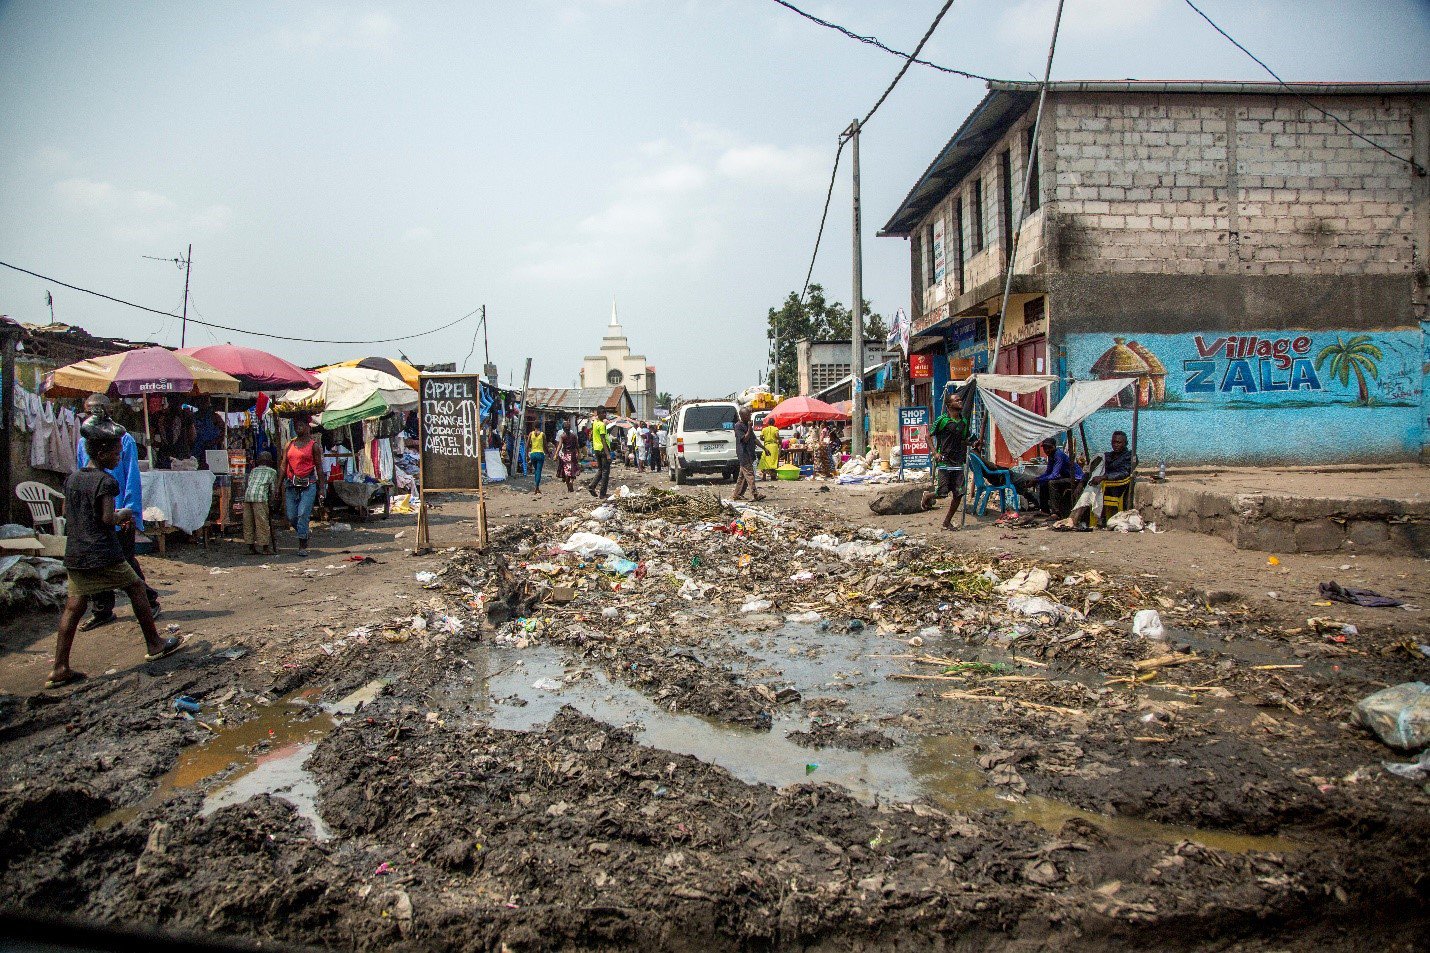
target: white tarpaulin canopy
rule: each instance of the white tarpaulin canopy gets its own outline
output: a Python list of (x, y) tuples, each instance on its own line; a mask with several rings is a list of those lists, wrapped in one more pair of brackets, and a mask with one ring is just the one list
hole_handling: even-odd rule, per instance
[[(1059, 403), (1044, 417), (998, 396), (994, 391), (999, 390), (1026, 394), (1047, 386), (1054, 378), (1039, 376), (983, 375), (975, 375), (976, 385), (991, 418), (998, 428), (1011, 454), (1017, 458), (1043, 439), (1073, 428), (1103, 406), (1122, 389), (1135, 382), (1135, 378), (1115, 378), (1103, 380), (1073, 382)], [(1035, 382), (1023, 389), (1007, 386), (1011, 382)]]
[(418, 404), (418, 393), (402, 380), (384, 372), (362, 367), (333, 366), (316, 374), (322, 383), (318, 389), (288, 391), (278, 396), (276, 402), (280, 410), (297, 409), (321, 413), (320, 423), (325, 427), (333, 428), (359, 420), (382, 416), (389, 412), (413, 410)]
[(1000, 391), (1018, 394), (1032, 393), (1048, 387), (1057, 381), (1056, 377), (1049, 375), (1016, 375), (981, 373), (975, 375), (973, 379), (982, 392)]

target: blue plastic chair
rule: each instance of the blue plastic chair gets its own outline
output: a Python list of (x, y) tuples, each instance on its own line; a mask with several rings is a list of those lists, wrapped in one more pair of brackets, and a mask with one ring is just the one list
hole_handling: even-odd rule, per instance
[(976, 454), (969, 454), (969, 464), (974, 483), (974, 496), (973, 509), (976, 516), (984, 516), (990, 498), (997, 495), (1001, 510), (1005, 512), (1018, 512), (1018, 495), (1011, 470), (992, 468)]

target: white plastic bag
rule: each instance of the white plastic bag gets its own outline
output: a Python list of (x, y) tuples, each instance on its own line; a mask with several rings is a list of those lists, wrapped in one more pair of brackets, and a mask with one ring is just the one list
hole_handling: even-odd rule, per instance
[(1137, 610), (1134, 616), (1132, 630), (1134, 635), (1151, 640), (1160, 641), (1165, 639), (1165, 633), (1162, 621), (1157, 610), (1149, 609)]
[(1006, 595), (1018, 594), (1031, 595), (1045, 591), (1051, 582), (1050, 575), (1046, 570), (1035, 568), (1021, 571), (1013, 577), (997, 586), (998, 591)]
[(1358, 723), (1371, 730), (1383, 743), (1398, 749), (1414, 752), (1430, 746), (1430, 686), (1422, 682), (1407, 682), (1381, 690), (1361, 700), (1355, 707), (1355, 716)]
[(1108, 529), (1123, 533), (1144, 531), (1144, 523), (1137, 510), (1120, 511), (1109, 518), (1106, 525)]
[(566, 542), (560, 545), (561, 549), (568, 552), (573, 552), (585, 558), (593, 558), (597, 556), (608, 556), (625, 557), (625, 551), (618, 543), (606, 537), (591, 533), (583, 532), (576, 532), (571, 535)]
[(591, 518), (600, 522), (606, 522), (614, 518), (616, 511), (614, 507), (608, 504), (596, 507), (590, 514)]

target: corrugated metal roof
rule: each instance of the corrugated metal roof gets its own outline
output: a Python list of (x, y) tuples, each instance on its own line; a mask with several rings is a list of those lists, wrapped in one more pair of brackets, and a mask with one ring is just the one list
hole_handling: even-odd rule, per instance
[(623, 413), (627, 409), (629, 402), (624, 385), (581, 388), (529, 388), (526, 404), (533, 409), (567, 411), (573, 412), (590, 411), (600, 407)]

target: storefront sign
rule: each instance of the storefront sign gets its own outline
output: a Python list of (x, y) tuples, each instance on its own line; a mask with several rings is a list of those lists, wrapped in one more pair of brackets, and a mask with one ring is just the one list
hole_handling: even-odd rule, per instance
[(476, 375), (453, 375), (420, 376), (420, 415), (419, 428), (422, 464), (422, 490), (474, 490), (478, 488), (481, 470), (481, 452), (480, 377)]
[(1128, 429), (1133, 402), (1140, 411), (1139, 457), (1146, 460), (1158, 453), (1186, 462), (1326, 462), (1415, 456), (1422, 446), (1423, 349), (1419, 330), (1261, 330), (1175, 333), (1095, 333), (1070, 335), (1067, 340), (1068, 372), (1075, 379), (1129, 377), (1137, 383), (1116, 398), (1116, 410), (1095, 416), (1088, 425)]
[(950, 380), (954, 380), (958, 381), (967, 380), (974, 372), (974, 362), (972, 358), (959, 358), (949, 357), (950, 375)]
[(909, 359), (909, 375), (911, 380), (919, 380), (928, 379), (933, 376), (933, 354), (910, 354)]
[(899, 407), (901, 469), (927, 469), (931, 464), (931, 455), (929, 439), (930, 419), (929, 407)]
[(944, 280), (946, 271), (945, 248), (945, 227), (943, 218), (941, 214), (935, 221), (932, 228), (933, 258), (933, 282), (940, 285)]

